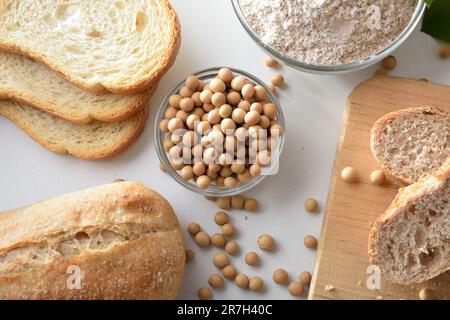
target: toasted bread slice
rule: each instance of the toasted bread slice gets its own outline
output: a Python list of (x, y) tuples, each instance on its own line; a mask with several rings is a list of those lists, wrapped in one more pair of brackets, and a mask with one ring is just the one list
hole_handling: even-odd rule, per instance
[(384, 274), (393, 281), (400, 284), (420, 283), (433, 278), (450, 269), (450, 156), (442, 167), (432, 174), (422, 178), (418, 182), (402, 189), (400, 191), (390, 206), (373, 224), (369, 237), (369, 256), (372, 263), (379, 266)]
[(61, 76), (44, 66), (27, 58), (17, 55), (0, 52), (0, 99), (11, 99), (34, 107), (72, 122), (86, 124), (96, 120), (104, 122), (117, 122), (128, 118), (140, 112), (148, 103), (150, 97), (156, 85), (150, 91), (130, 96), (123, 96), (109, 93), (103, 94), (95, 94), (81, 89), (77, 86), (67, 81)]
[(180, 45), (180, 29), (178, 20), (175, 12), (167, 0), (149, 0), (145, 1), (133, 0), (94, 0), (90, 1), (40, 0), (1, 0), (0, 5), (0, 49), (30, 57), (43, 63), (62, 74), (66, 79), (83, 88), (97, 93), (107, 91), (124, 95), (128, 95), (146, 91), (161, 78), (174, 61)]
[(40, 144), (49, 150), (56, 153), (67, 153), (80, 158), (91, 160), (99, 160), (106, 159), (118, 154), (123, 151), (133, 143), (140, 135), (145, 125), (148, 113), (147, 108), (145, 108), (138, 114), (130, 119), (119, 122), (111, 123), (107, 123), (95, 121), (89, 124), (75, 124), (41, 111), (30, 106), (10, 100), (0, 100), (0, 114), (10, 119), (19, 127), (32, 138)]
[(422, 176), (431, 173), (439, 168), (450, 154), (450, 115), (447, 113), (435, 107), (420, 107), (406, 109), (390, 113), (377, 120), (371, 131), (371, 150), (373, 155), (384, 170), (401, 182), (405, 184), (411, 184), (415, 182)]

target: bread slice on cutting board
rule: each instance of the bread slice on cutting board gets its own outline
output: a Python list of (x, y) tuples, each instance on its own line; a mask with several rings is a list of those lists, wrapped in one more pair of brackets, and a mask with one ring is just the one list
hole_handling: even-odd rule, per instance
[(98, 92), (108, 91), (119, 94), (127, 95), (145, 91), (157, 82), (173, 63), (180, 45), (180, 28), (177, 16), (168, 0), (95, 0), (91, 1), (39, 0), (2, 0), (0, 4), (0, 49), (30, 57), (43, 63), (60, 73), (68, 80), (89, 91)]
[(404, 184), (410, 184), (415, 182), (422, 176), (431, 173), (439, 168), (450, 154), (450, 115), (447, 113), (435, 107), (416, 107), (397, 111), (388, 114), (376, 121), (371, 131), (371, 150), (373, 155), (381, 167), (388, 173)]
[[(115, 122), (124, 120), (136, 114), (146, 107), (152, 92), (148, 91), (133, 96), (123, 96), (109, 93), (103, 94), (96, 94), (88, 92), (69, 82), (55, 72), (40, 64), (22, 56), (0, 52), (0, 99), (10, 99), (33, 106), (41, 110), (60, 117), (71, 122), (87, 124), (95, 120), (106, 122)], [(156, 84), (151, 90), (157, 87)]]
[(433, 173), (420, 179), (416, 183), (401, 189), (389, 207), (373, 224), (369, 237), (369, 255), (371, 263), (380, 267), (382, 272), (390, 279), (395, 282), (404, 285), (423, 282), (433, 278), (450, 269), (450, 156), (442, 167)]
[(177, 296), (183, 276), (185, 264), (185, 250), (182, 231), (177, 218), (171, 206), (163, 197), (153, 190), (137, 182), (118, 182), (63, 195), (18, 209), (0, 213), (0, 299), (50, 299), (54, 300), (81, 299), (173, 299)]
[(12, 120), (15, 124), (36, 141), (49, 150), (56, 153), (67, 153), (80, 158), (91, 160), (101, 160), (109, 158), (118, 154), (130, 146), (139, 136), (144, 129), (149, 110), (145, 108), (141, 112), (129, 119), (113, 123), (107, 123), (95, 121), (89, 124), (78, 124), (72, 123), (60, 118), (41, 111), (33, 107), (10, 100), (0, 100), (0, 114)]

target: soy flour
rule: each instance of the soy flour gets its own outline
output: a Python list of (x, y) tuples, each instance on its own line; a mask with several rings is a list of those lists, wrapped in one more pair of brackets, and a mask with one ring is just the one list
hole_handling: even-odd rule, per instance
[(395, 40), (408, 25), (417, 5), (417, 0), (274, 0), (239, 0), (245, 16), (248, 22), (253, 29), (261, 38), (263, 42), (277, 51), (306, 63), (325, 65), (337, 65), (365, 60), (385, 48)]

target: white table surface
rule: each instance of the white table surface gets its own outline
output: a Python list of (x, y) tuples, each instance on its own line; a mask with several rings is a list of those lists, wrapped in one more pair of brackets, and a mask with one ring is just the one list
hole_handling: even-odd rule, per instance
[[(290, 299), (287, 288), (275, 285), (270, 278), (274, 269), (282, 267), (290, 273), (291, 279), (297, 278), (299, 272), (313, 269), (315, 252), (304, 247), (303, 238), (305, 234), (319, 235), (343, 109), (348, 95), (356, 85), (373, 74), (377, 67), (345, 75), (335, 76), (322, 76), (305, 74), (284, 66), (280, 71), (285, 75), (287, 87), (278, 94), (287, 120), (287, 141), (281, 160), (281, 167), (278, 175), (269, 177), (247, 195), (259, 199), (262, 208), (259, 213), (231, 212), (232, 219), (239, 232), (236, 238), (241, 248), (241, 254), (231, 260), (240, 272), (264, 277), (267, 289), (262, 293), (253, 293), (239, 289), (231, 282), (227, 281), (224, 289), (213, 291), (216, 299)], [(154, 147), (152, 131), (155, 113), (152, 112), (146, 130), (138, 141), (126, 152), (109, 161), (91, 162), (49, 152), (33, 141), (6, 119), (0, 118), (0, 211), (16, 208), (56, 195), (110, 182), (117, 178), (140, 181), (154, 188), (170, 201), (178, 215), (184, 231), (189, 222), (196, 221), (211, 234), (220, 231), (213, 221), (213, 216), (217, 209), (214, 203), (184, 189), (159, 170), (159, 163)], [(245, 32), (238, 21), (228, 0), (172, 0), (182, 25), (182, 46), (175, 64), (161, 82), (157, 92), (151, 100), (152, 110), (155, 111), (166, 92), (176, 81), (194, 71), (213, 66), (230, 66), (244, 69), (262, 79), (269, 79), (274, 72), (263, 65), (265, 56)], [(395, 54), (399, 65), (392, 74), (416, 78), (426, 78), (434, 82), (450, 84), (450, 61), (441, 61), (436, 54), (438, 43), (426, 35), (416, 31), (412, 36)], [(211, 260), (218, 248), (199, 249), (190, 237), (185, 235), (186, 247), (195, 251), (195, 261), (186, 267), (185, 278), (178, 298), (195, 300), (198, 287), (207, 286), (207, 276), (218, 271), (213, 265)], [(277, 241), (277, 251), (272, 253), (264, 253), (257, 249), (256, 239), (262, 233), (270, 233)], [(321, 214), (315, 215), (306, 214), (302, 203), (309, 197), (318, 199), (322, 207)], [(256, 268), (245, 265), (243, 259), (246, 252), (256, 250), (260, 255), (263, 264)]]

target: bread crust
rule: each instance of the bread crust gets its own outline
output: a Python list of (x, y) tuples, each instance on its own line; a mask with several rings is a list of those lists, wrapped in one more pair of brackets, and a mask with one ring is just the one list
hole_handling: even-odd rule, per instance
[(383, 128), (395, 119), (401, 117), (405, 115), (418, 114), (430, 114), (439, 115), (447, 117), (450, 117), (446, 112), (436, 107), (427, 106), (423, 107), (419, 107), (403, 109), (393, 112), (387, 114), (382, 117), (376, 121), (371, 130), (371, 139), (370, 146), (372, 154), (380, 166), (383, 170), (402, 184), (405, 185), (409, 185), (417, 181), (415, 181), (404, 176), (399, 172), (397, 172), (389, 167), (383, 159), (378, 155), (377, 148), (377, 142), (379, 139)]
[[(120, 182), (60, 196), (23, 208), (0, 213), (0, 258), (0, 295), (0, 299), (173, 299), (177, 296), (183, 276), (185, 264), (185, 251), (182, 233), (176, 216), (170, 204), (156, 192), (136, 182)], [(62, 250), (64, 243), (80, 234), (91, 235), (112, 232), (119, 234), (129, 235), (130, 239), (120, 238), (100, 248), (85, 247), (78, 251), (70, 252)], [(69, 266), (77, 266), (81, 272), (81, 289), (68, 288), (67, 282), (71, 274)], [(32, 257), (22, 253), (27, 250), (31, 252), (36, 248), (48, 248), (48, 256)], [(15, 262), (4, 257), (22, 249)]]
[[(103, 83), (98, 83), (91, 85), (77, 79), (61, 67), (54, 63), (44, 55), (33, 51), (24, 49), (14, 43), (2, 42), (0, 37), (0, 50), (10, 53), (21, 55), (32, 59), (49, 67), (59, 74), (68, 81), (82, 88), (87, 91), (99, 94), (108, 92), (123, 95), (134, 95), (145, 91), (157, 84), (162, 77), (174, 63), (179, 51), (181, 44), (181, 28), (177, 14), (168, 0), (158, 0), (163, 2), (171, 18), (170, 22), (174, 30), (172, 40), (169, 49), (161, 59), (161, 68), (155, 72), (144, 77), (139, 82), (128, 85), (111, 84)], [(4, 6), (4, 1), (0, 0), (0, 5)]]
[[(90, 150), (85, 150), (81, 147), (75, 147), (71, 146), (70, 148), (61, 144), (51, 143), (45, 139), (45, 137), (31, 129), (23, 119), (12, 113), (2, 111), (0, 107), (0, 114), (13, 121), (15, 125), (21, 129), (29, 136), (38, 143), (50, 151), (59, 154), (68, 154), (83, 159), (96, 161), (109, 159), (123, 152), (137, 140), (145, 128), (149, 112), (146, 106), (141, 112), (131, 118), (123, 121), (128, 121), (133, 122), (133, 130), (129, 132), (118, 141), (111, 145), (106, 149), (92, 151)], [(92, 124), (86, 124), (86, 126), (93, 125)]]
[[(398, 193), (390, 205), (373, 223), (369, 233), (368, 244), (368, 251), (369, 259), (372, 264), (380, 266), (382, 268), (384, 257), (378, 250), (378, 242), (388, 240), (382, 238), (381, 234), (386, 227), (395, 223), (404, 213), (403, 209), (408, 205), (413, 203), (428, 193), (436, 190), (436, 189), (445, 187), (445, 181), (447, 185), (450, 178), (450, 155), (443, 166), (433, 173), (428, 176), (423, 177), (413, 184), (404, 188), (400, 188)], [(450, 269), (450, 257), (445, 257), (448, 260), (446, 268), (445, 265), (440, 269), (432, 272), (426, 270), (419, 275), (410, 279), (395, 278), (391, 275), (387, 274), (388, 278), (397, 283), (405, 285), (413, 283), (419, 283), (433, 278)], [(450, 234), (447, 236), (450, 238)]]
[(154, 87), (147, 91), (135, 95), (129, 103), (123, 106), (120, 111), (112, 112), (108, 111), (107, 106), (99, 112), (91, 112), (80, 114), (76, 112), (72, 112), (68, 113), (47, 104), (45, 100), (25, 94), (25, 93), (12, 90), (5, 90), (0, 91), (0, 99), (8, 99), (32, 106), (40, 110), (74, 123), (85, 124), (89, 124), (95, 121), (108, 122), (119, 122), (130, 118), (136, 115), (144, 109), (148, 104), (150, 99), (154, 93), (157, 87), (157, 83)]

